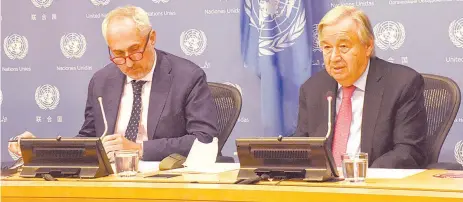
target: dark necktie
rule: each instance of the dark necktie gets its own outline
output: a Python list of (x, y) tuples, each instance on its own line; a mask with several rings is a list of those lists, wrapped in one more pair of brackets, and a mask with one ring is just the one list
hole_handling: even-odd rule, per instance
[(138, 133), (139, 124), (141, 116), (141, 107), (142, 103), (141, 94), (142, 88), (146, 81), (138, 81), (132, 80), (133, 94), (133, 101), (132, 110), (129, 122), (126, 131), (125, 137), (129, 140), (135, 142), (137, 137)]

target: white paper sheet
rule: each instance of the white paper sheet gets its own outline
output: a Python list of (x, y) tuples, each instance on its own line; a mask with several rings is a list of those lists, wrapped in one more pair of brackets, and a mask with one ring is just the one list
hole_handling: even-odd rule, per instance
[(422, 172), (426, 170), (422, 169), (393, 169), (373, 168), (368, 168), (367, 173), (367, 178), (372, 179), (402, 179)]
[[(141, 173), (143, 173), (154, 172), (159, 171), (159, 166), (160, 162), (154, 161), (139, 161), (138, 167), (138, 171)], [(116, 170), (115, 163), (112, 163), (111, 166), (114, 172), (115, 174), (116, 172)]]
[(153, 172), (159, 171), (159, 166), (160, 162), (156, 161), (139, 161), (138, 170), (138, 171), (142, 173)]
[(205, 169), (209, 167), (214, 164), (215, 164), (218, 153), (218, 138), (214, 137), (212, 142), (210, 143), (203, 143), (196, 139), (195, 140), (185, 162), (184, 161), (183, 165), (191, 169)]
[(170, 170), (169, 172), (173, 173), (192, 174), (216, 174), (228, 171), (236, 170), (240, 168), (240, 164), (238, 163), (215, 163), (205, 167), (188, 167)]

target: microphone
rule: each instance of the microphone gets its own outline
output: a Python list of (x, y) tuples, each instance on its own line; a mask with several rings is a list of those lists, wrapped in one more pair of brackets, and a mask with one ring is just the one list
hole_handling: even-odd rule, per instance
[(328, 139), (332, 131), (332, 102), (334, 95), (335, 94), (331, 91), (329, 91), (326, 93), (326, 97), (328, 104), (328, 122), (327, 127), (328, 125), (327, 133), (325, 138)]
[(98, 99), (100, 106), (103, 118), (104, 124), (104, 131), (102, 135), (100, 137), (101, 140), (107, 133), (108, 128), (107, 121), (105, 114), (104, 108), (103, 105), (102, 97), (100, 97), (102, 96), (98, 97)]

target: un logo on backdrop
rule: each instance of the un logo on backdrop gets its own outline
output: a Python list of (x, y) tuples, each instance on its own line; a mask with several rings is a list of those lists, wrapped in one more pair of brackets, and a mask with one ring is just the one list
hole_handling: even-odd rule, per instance
[(170, 1), (168, 0), (151, 0), (155, 3), (167, 3)]
[(397, 22), (389, 21), (384, 21), (384, 22), (376, 24), (374, 27), (374, 34), (376, 39), (375, 42), (378, 47), (383, 50), (389, 50), (387, 49), (395, 50), (401, 47), (404, 42), (406, 36), (404, 27), (401, 23)]
[(457, 143), (455, 146), (454, 153), (455, 159), (456, 157), (457, 162), (463, 166), (463, 140), (458, 142)]
[(305, 11), (301, 6), (301, 0), (245, 0), (245, 4), (244, 9), (250, 20), (250, 25), (257, 29), (259, 33), (259, 56), (268, 55), (273, 55), (277, 52), (281, 51), (293, 45), (295, 41), (303, 32), (305, 28), (306, 19), (305, 16)]
[(109, 4), (111, 0), (89, 0), (96, 6), (104, 6)]
[(35, 98), (36, 102), (40, 109), (48, 110), (52, 110), (56, 108), (59, 103), (60, 97), (59, 91), (57, 87), (47, 84), (40, 86), (36, 89), (35, 96)]
[(62, 52), (65, 57), (70, 59), (73, 58), (78, 58), (82, 57), (86, 50), (86, 46), (87, 46), (85, 37), (81, 34), (75, 33), (69, 33), (62, 36), (61, 39), (60, 45)]
[(450, 23), (449, 30), (449, 35), (450, 39), (455, 46), (459, 48), (463, 48), (463, 18), (457, 20), (455, 20)]
[(35, 6), (38, 8), (46, 8), (50, 6), (52, 4), (53, 0), (31, 0), (31, 1), (34, 5)]
[(9, 58), (13, 60), (18, 59), (22, 59), (27, 55), (28, 51), (28, 41), (26, 37), (15, 34), (11, 34), (13, 35), (7, 36), (4, 40), (4, 51), (5, 53), (8, 57)]
[(180, 40), (180, 45), (182, 50), (185, 54), (189, 56), (194, 55), (198, 56), (202, 54), (204, 51), (207, 45), (207, 39), (205, 34), (203, 31), (195, 29), (191, 29), (181, 33)]

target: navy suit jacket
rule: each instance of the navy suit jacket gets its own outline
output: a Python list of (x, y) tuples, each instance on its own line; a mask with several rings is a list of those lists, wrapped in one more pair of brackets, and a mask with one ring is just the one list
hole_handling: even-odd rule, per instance
[[(207, 81), (204, 71), (194, 63), (160, 50), (156, 50), (157, 59), (153, 76), (148, 113), (147, 126), (148, 140), (143, 143), (143, 160), (159, 161), (173, 153), (178, 153), (187, 156), (196, 137), (201, 142), (209, 143), (218, 135), (217, 122), (217, 111)], [(85, 110), (85, 120), (78, 136), (85, 137), (100, 137), (104, 131), (104, 124), (101, 110), (97, 97), (102, 97), (108, 125), (108, 134), (114, 134), (121, 98), (126, 77), (115, 64), (111, 63), (95, 73), (88, 85), (88, 95)]]
[[(427, 130), (427, 116), (424, 101), (424, 79), (418, 72), (406, 66), (390, 63), (374, 56), (370, 61), (370, 67), (367, 78), (364, 101), (361, 130), (361, 152), (369, 153), (369, 167), (392, 168), (420, 168), (425, 167), (427, 159), (425, 148), (425, 141)], [(304, 136), (325, 137), (327, 130), (328, 104), (326, 98), (326, 93), (331, 90), (337, 96), (337, 83), (326, 71), (322, 70), (307, 80), (300, 88), (299, 112), (298, 125), (295, 136)], [(335, 121), (336, 98), (332, 103), (332, 132), (334, 129)], [(328, 141), (330, 149), (334, 132), (333, 132)]]

